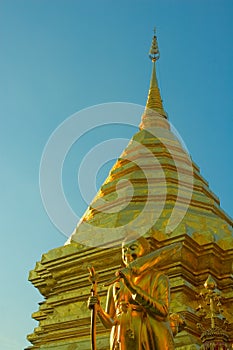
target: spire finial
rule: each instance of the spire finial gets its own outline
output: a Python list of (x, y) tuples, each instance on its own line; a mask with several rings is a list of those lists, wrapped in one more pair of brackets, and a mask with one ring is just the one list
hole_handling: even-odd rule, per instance
[(157, 42), (156, 31), (156, 27), (154, 27), (154, 35), (152, 41), (151, 47), (149, 53), (149, 57), (152, 61), (153, 62), (154, 62), (159, 59), (160, 55)]
[[(166, 119), (167, 119), (167, 115), (163, 108), (163, 105), (156, 75), (156, 67), (155, 62), (159, 59), (160, 55), (158, 47), (156, 34), (156, 30), (154, 27), (154, 35), (152, 41), (151, 47), (149, 53), (149, 57), (151, 60), (153, 65), (149, 91), (146, 106), (146, 114), (148, 117), (149, 111), (153, 111), (158, 112), (160, 116)], [(146, 116), (142, 119), (145, 120)]]

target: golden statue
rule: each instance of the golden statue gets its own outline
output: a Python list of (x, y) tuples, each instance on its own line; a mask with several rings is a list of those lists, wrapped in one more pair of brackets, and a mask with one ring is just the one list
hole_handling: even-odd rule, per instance
[(90, 308), (96, 307), (98, 316), (105, 327), (111, 329), (110, 346), (110, 350), (174, 350), (173, 336), (169, 320), (169, 307), (170, 291), (168, 278), (156, 269), (155, 266), (161, 258), (173, 250), (173, 253), (178, 248), (162, 249), (161, 254), (156, 256), (155, 252), (150, 253), (150, 244), (143, 236), (137, 239), (124, 241), (122, 245), (122, 260), (125, 267), (116, 273), (115, 282), (109, 287), (105, 312), (101, 306), (98, 295), (90, 297), (88, 302)]

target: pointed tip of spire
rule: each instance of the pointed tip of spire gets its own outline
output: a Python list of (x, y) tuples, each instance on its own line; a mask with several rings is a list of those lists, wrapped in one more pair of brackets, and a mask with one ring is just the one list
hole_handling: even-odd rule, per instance
[(152, 41), (151, 47), (149, 52), (149, 56), (151, 60), (153, 65), (152, 68), (152, 72), (148, 97), (146, 105), (146, 109), (158, 112), (163, 117), (167, 118), (167, 115), (163, 108), (163, 106), (157, 79), (155, 62), (159, 59), (160, 55), (158, 47), (157, 38), (155, 34), (155, 28), (154, 31), (154, 35)]
[(154, 62), (159, 59), (160, 55), (158, 47), (157, 39), (156, 34), (156, 29), (154, 26), (154, 35), (152, 41), (151, 47), (149, 51), (149, 57), (152, 61), (153, 62)]
[(214, 279), (210, 274), (204, 284), (204, 287), (207, 289), (214, 290), (217, 286), (216, 281)]

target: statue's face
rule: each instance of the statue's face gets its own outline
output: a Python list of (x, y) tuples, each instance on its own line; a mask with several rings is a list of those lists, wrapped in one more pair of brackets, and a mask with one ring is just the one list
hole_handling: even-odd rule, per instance
[(139, 257), (143, 256), (145, 254), (145, 250), (143, 246), (140, 242), (136, 241), (132, 241), (134, 242), (123, 242), (122, 247), (122, 258), (123, 262), (126, 266), (131, 262), (135, 260)]

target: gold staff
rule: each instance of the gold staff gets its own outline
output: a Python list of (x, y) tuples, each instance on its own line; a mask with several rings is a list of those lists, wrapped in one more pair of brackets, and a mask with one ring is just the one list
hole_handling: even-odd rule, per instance
[[(96, 316), (97, 312), (96, 310), (97, 306), (96, 304), (90, 307), (91, 311), (91, 338), (92, 350), (96, 350)], [(88, 266), (89, 273), (90, 271), (89, 280), (92, 284), (91, 292), (91, 296), (96, 296), (97, 294), (97, 275), (93, 266), (89, 267)]]

